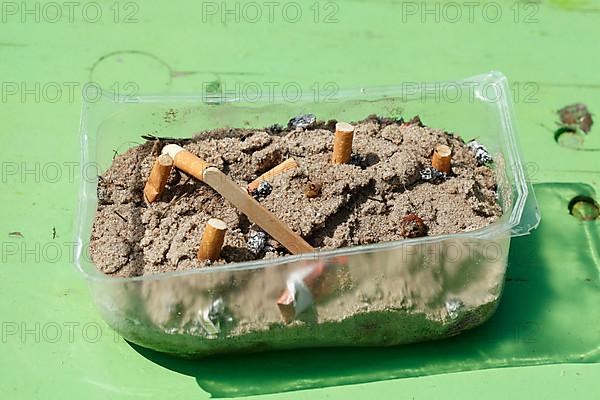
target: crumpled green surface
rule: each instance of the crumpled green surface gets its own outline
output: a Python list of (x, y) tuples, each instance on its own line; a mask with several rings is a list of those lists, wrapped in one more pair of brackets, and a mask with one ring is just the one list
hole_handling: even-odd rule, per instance
[(486, 324), (450, 339), (420, 344), (382, 348), (313, 349), (242, 356), (213, 358), (200, 362), (179, 360), (136, 347), (138, 351), (148, 358), (167, 367), (196, 377), (200, 386), (214, 396), (225, 397), (277, 392), (366, 382), (397, 378), (502, 367), (574, 362), (600, 362), (600, 314), (596, 306), (600, 303), (600, 221), (582, 222), (569, 214), (568, 202), (577, 195), (594, 196), (593, 188), (583, 184), (548, 184), (534, 185), (542, 213), (542, 223), (529, 235), (512, 239), (509, 257), (509, 264), (504, 294), (497, 312)]

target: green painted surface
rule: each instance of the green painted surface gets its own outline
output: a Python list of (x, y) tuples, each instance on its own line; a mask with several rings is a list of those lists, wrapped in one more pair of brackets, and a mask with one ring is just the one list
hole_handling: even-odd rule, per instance
[[(174, 1), (168, 4), (98, 2), (89, 7), (74, 6), (72, 20), (65, 6), (60, 19), (52, 23), (57, 11), (39, 4), (39, 23), (34, 2), (27, 5), (34, 13), (23, 13), (23, 3), (2, 3), (0, 38), (1, 203), (0, 336), (0, 392), (11, 398), (61, 398), (65, 395), (120, 399), (158, 396), (167, 399), (278, 392), (295, 388), (316, 388), (311, 390), (273, 394), (274, 398), (431, 398), (435, 397), (488, 398), (525, 397), (589, 398), (598, 392), (598, 363), (495, 369), (396, 379), (411, 362), (438, 372), (470, 369), (461, 358), (483, 357), (506, 344), (535, 358), (552, 347), (563, 361), (598, 361), (593, 334), (600, 340), (599, 324), (580, 325), (582, 316), (594, 317), (599, 281), (598, 222), (580, 223), (568, 215), (567, 204), (573, 194), (598, 194), (600, 134), (596, 125), (586, 137), (581, 151), (560, 147), (554, 140), (556, 110), (577, 100), (586, 103), (592, 111), (600, 110), (596, 52), (600, 5), (590, 1), (497, 2), (483, 10), (486, 2), (474, 7), (472, 18), (464, 5), (457, 23), (455, 11), (430, 1), (426, 6), (435, 13), (422, 15), (423, 3), (345, 1), (332, 2), (298, 2), (281, 15), (286, 1), (275, 7), (271, 23), (266, 6), (259, 22), (248, 21), (256, 15), (241, 2), (239, 23), (234, 15), (219, 16), (220, 3)], [(247, 358), (208, 360), (196, 363), (178, 362), (136, 350), (116, 336), (97, 316), (84, 281), (72, 267), (70, 248), (80, 172), (78, 133), (82, 83), (91, 80), (121, 93), (193, 93), (212, 81), (234, 91), (236, 82), (243, 86), (297, 83), (305, 92), (333, 81), (340, 88), (359, 87), (462, 78), (494, 69), (504, 72), (514, 86), (515, 108), (524, 157), (531, 163), (531, 179), (535, 182), (544, 222), (533, 236), (513, 240), (513, 249), (540, 247), (533, 264), (512, 255), (506, 296), (497, 316), (485, 329), (501, 329), (499, 340), (457, 341), (463, 348), (444, 342), (423, 346), (429, 352), (417, 355), (419, 349), (397, 349), (346, 350), (272, 354)], [(522, 334), (506, 333), (516, 323), (535, 323), (540, 341), (528, 344)], [(561, 321), (565, 339), (551, 330)], [(297, 7), (303, 12), (299, 22), (291, 22)], [(97, 6), (103, 14), (95, 23)], [(503, 12), (498, 21), (494, 10)], [(315, 8), (321, 10), (315, 23)], [(569, 288), (578, 296), (568, 297)]]

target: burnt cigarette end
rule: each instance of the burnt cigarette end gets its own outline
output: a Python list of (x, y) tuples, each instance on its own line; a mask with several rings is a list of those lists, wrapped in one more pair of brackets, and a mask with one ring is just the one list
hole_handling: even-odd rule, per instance
[(271, 193), (273, 188), (272, 187), (270, 183), (266, 181), (262, 181), (257, 188), (250, 193), (255, 200), (263, 200)]
[(174, 164), (173, 159), (167, 154), (163, 154), (157, 158), (153, 166), (148, 179), (144, 188), (144, 196), (147, 201), (151, 203), (157, 200), (164, 190)]
[(491, 163), (493, 160), (487, 149), (482, 144), (475, 140), (472, 140), (467, 143), (467, 145), (470, 149), (474, 155), (478, 165), (485, 165)]
[(451, 150), (449, 146), (443, 145), (437, 145), (434, 150), (432, 161), (432, 166), (439, 171), (448, 175), (451, 171)]
[(305, 196), (309, 198), (313, 198), (317, 197), (321, 194), (322, 188), (322, 184), (318, 182), (309, 181), (304, 187), (304, 192)]
[(426, 227), (422, 219), (415, 214), (413, 213), (407, 215), (402, 219), (400, 223), (401, 235), (405, 238), (414, 238), (421, 237), (426, 235), (427, 231)]
[(214, 261), (219, 259), (222, 246), (223, 246), (225, 234), (227, 229), (226, 223), (222, 220), (213, 218), (208, 221), (205, 227), (197, 255), (198, 259), (202, 261), (207, 260)]
[(422, 181), (434, 183), (440, 183), (448, 179), (448, 175), (445, 173), (437, 170), (436, 168), (427, 166), (420, 171), (420, 176)]
[(247, 242), (247, 247), (250, 252), (256, 256), (262, 252), (266, 248), (268, 238), (266, 233), (261, 231), (250, 231)]
[(288, 128), (293, 129), (298, 128), (303, 129), (307, 129), (312, 127), (316, 122), (316, 115), (308, 113), (308, 114), (299, 115), (289, 120), (288, 124)]
[(335, 164), (345, 164), (349, 162), (351, 158), (354, 127), (350, 124), (343, 122), (338, 122), (336, 125), (336, 130), (335, 135), (333, 152), (332, 161)]

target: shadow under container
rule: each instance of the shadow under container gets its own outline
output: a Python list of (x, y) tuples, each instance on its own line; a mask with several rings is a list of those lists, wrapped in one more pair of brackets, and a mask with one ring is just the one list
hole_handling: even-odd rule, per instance
[[(481, 324), (494, 313), (502, 292), (511, 237), (526, 234), (538, 225), (540, 217), (532, 188), (527, 181), (517, 143), (507, 80), (501, 73), (492, 72), (460, 81), (422, 84), (408, 83), (400, 86), (343, 91), (316, 102), (312, 92), (293, 102), (283, 98), (267, 98), (254, 102), (225, 98), (217, 93), (194, 96), (153, 96), (125, 98), (106, 93), (97, 101), (84, 104), (81, 128), (82, 175), (77, 222), (75, 265), (88, 281), (95, 303), (106, 322), (128, 341), (169, 354), (192, 357), (214, 354), (325, 346), (371, 346), (392, 345), (444, 338)], [(97, 203), (97, 176), (108, 168), (114, 155), (143, 142), (140, 135), (149, 134), (165, 137), (189, 137), (200, 131), (228, 126), (261, 128), (276, 123), (285, 125), (290, 118), (305, 113), (315, 113), (318, 119), (359, 120), (370, 114), (392, 117), (419, 115), (428, 126), (441, 128), (465, 138), (477, 138), (492, 154), (503, 216), (493, 224), (476, 231), (373, 244), (316, 253), (141, 277), (118, 278), (102, 275), (88, 256), (88, 245)], [(306, 308), (289, 323), (284, 322), (276, 302), (293, 278), (323, 266), (328, 278), (320, 281), (322, 293), (298, 292), (295, 300)]]

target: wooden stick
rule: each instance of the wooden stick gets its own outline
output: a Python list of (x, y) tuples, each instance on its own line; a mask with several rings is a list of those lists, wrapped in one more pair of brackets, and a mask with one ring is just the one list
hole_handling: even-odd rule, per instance
[(167, 154), (163, 154), (158, 157), (153, 166), (148, 179), (144, 188), (144, 195), (147, 201), (150, 203), (154, 202), (163, 192), (174, 163), (172, 158)]
[(172, 144), (163, 147), (163, 153), (168, 153), (174, 158), (174, 166), (206, 183), (219, 193), (239, 210), (293, 254), (313, 253), (315, 249), (248, 194), (247, 190), (241, 187), (215, 167), (211, 167), (203, 160), (177, 145)]
[(298, 163), (292, 158), (291, 158), (284, 161), (270, 170), (266, 172), (250, 183), (247, 187), (248, 192), (250, 193), (256, 189), (264, 181), (269, 181), (278, 176), (288, 171), (298, 167)]
[(199, 260), (209, 260), (214, 261), (219, 259), (222, 246), (223, 246), (225, 234), (227, 229), (226, 223), (222, 220), (213, 218), (208, 221), (203, 232), (201, 241), (197, 256)]
[(297, 254), (310, 253), (316, 250), (301, 237), (290, 229), (287, 225), (283, 224), (278, 218), (250, 196), (246, 190), (238, 185), (227, 176), (215, 167), (210, 167), (204, 170), (203, 180), (243, 213), (252, 221), (258, 225), (266, 232), (285, 247), (289, 251), (293, 254)]
[(354, 127), (348, 123), (342, 122), (338, 122), (336, 125), (336, 130), (335, 135), (333, 152), (332, 161), (335, 164), (344, 164), (349, 162), (351, 158)]
[(451, 172), (451, 150), (449, 146), (443, 145), (437, 145), (434, 150), (432, 158), (432, 166), (441, 172), (447, 173), (447, 174)]

